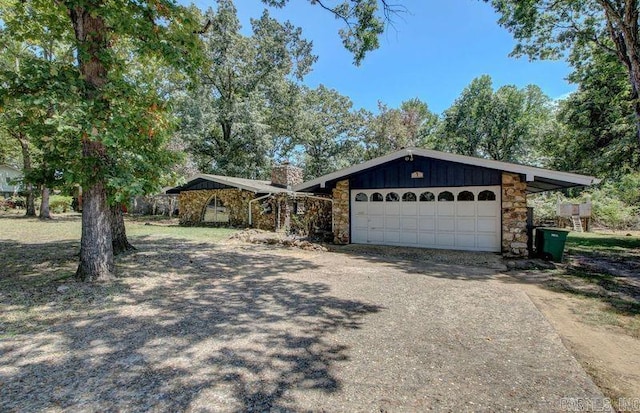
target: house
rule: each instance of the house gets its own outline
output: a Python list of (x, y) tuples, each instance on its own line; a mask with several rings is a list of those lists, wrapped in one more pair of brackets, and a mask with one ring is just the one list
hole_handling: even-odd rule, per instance
[(351, 243), (498, 252), (511, 256), (524, 256), (528, 255), (527, 214), (527, 194), (594, 184), (600, 181), (594, 177), (418, 148), (407, 148), (303, 183), (301, 169), (288, 165), (275, 166), (271, 182), (212, 175), (198, 175), (182, 186), (170, 189), (167, 193), (179, 193), (180, 222), (186, 226), (205, 223), (273, 229), (292, 228), (303, 220), (302, 228), (332, 231), (334, 244)]
[(309, 192), (299, 193), (292, 190), (293, 186), (302, 183), (302, 170), (289, 163), (273, 167), (271, 180), (267, 181), (217, 175), (200, 174), (191, 178), (183, 185), (166, 190), (166, 194), (178, 194), (178, 204), (180, 224), (189, 226), (200, 225), (251, 227), (268, 230), (278, 230), (285, 229), (305, 234), (314, 233), (331, 233), (332, 200), (329, 195), (319, 196)]
[(527, 194), (593, 184), (600, 181), (593, 177), (497, 161), (410, 147), (294, 186), (295, 191), (331, 196), (333, 203), (334, 242), (341, 244), (353, 243), (499, 252), (513, 256), (527, 256)]
[(16, 193), (21, 190), (20, 183), (21, 178), (22, 180), (22, 175), (21, 171), (17, 169), (7, 165), (0, 165), (0, 195), (4, 197), (11, 197)]

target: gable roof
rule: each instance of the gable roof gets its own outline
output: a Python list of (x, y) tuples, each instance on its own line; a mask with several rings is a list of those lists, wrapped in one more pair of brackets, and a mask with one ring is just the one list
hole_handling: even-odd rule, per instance
[(284, 188), (272, 185), (270, 181), (258, 180), (217, 175), (204, 174), (200, 174), (190, 178), (185, 184), (165, 190), (165, 193), (170, 194), (178, 193), (189, 190), (208, 189), (213, 189), (206, 182), (213, 182), (224, 186), (237, 188), (257, 193), (274, 193), (291, 192)]
[(406, 148), (320, 177), (295, 186), (294, 191), (308, 191), (318, 187), (324, 188), (328, 182), (340, 180), (355, 174), (378, 166), (397, 159), (409, 156), (419, 156), (481, 167), (524, 175), (527, 183), (527, 193), (533, 193), (579, 186), (587, 186), (601, 182), (595, 177), (534, 167), (487, 159), (454, 154), (421, 148)]

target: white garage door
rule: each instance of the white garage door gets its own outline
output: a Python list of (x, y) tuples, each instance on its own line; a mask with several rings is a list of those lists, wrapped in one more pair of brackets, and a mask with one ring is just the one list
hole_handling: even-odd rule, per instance
[(351, 190), (351, 211), (352, 243), (409, 246), (435, 248), (500, 252), (500, 229), (501, 225), (500, 212), (500, 186), (482, 187), (366, 190)]

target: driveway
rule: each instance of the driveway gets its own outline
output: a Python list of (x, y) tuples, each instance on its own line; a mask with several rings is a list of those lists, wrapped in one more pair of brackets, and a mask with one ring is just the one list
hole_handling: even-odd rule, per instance
[[(383, 258), (359, 249), (342, 249), (337, 252), (307, 251), (235, 242), (223, 245), (148, 238), (137, 241), (139, 251), (123, 258), (118, 270), (127, 276), (114, 286), (86, 286), (74, 284), (40, 307), (44, 326), (30, 333), (4, 337), (0, 344), (0, 411), (195, 411), (199, 412), (280, 411), (553, 411), (581, 401), (597, 407), (604, 397), (561, 342), (557, 334), (524, 293), (494, 277), (494, 255), (478, 255), (476, 265), (455, 266), (417, 253)], [(82, 311), (63, 311), (70, 300), (81, 305)]]

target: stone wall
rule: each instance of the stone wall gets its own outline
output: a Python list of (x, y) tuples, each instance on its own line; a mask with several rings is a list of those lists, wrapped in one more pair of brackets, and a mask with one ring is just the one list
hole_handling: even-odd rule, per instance
[(509, 256), (525, 257), (528, 255), (527, 244), (528, 239), (526, 226), (527, 212), (526, 189), (526, 183), (521, 180), (520, 175), (511, 173), (503, 172), (502, 175), (502, 251), (504, 255)]
[[(252, 211), (252, 227), (264, 230), (274, 230), (291, 231), (303, 235), (307, 235), (331, 231), (331, 203), (315, 199), (303, 197), (295, 199), (288, 195), (283, 193), (251, 203)], [(203, 214), (206, 206), (214, 196), (218, 197), (228, 209), (230, 215), (229, 226), (234, 227), (249, 227), (249, 202), (256, 196), (252, 192), (236, 189), (218, 189), (216, 190), (198, 190), (181, 192), (179, 196), (180, 210), (180, 224), (190, 226), (202, 225)], [(296, 202), (298, 207), (304, 210), (303, 214), (296, 214)]]
[(333, 210), (334, 232), (334, 243), (339, 244), (348, 244), (350, 241), (350, 217), (349, 194), (349, 180), (343, 180), (338, 182), (332, 192), (333, 200), (334, 198)]
[[(218, 189), (214, 190), (204, 190), (184, 191), (179, 194), (179, 216), (181, 225), (198, 225), (202, 224), (203, 213), (206, 206), (214, 196), (217, 196), (229, 210), (229, 226), (244, 227), (248, 226), (248, 203), (254, 196), (252, 192), (236, 189)], [(256, 205), (255, 211), (259, 216), (260, 210)]]
[(291, 165), (287, 163), (275, 166), (273, 166), (271, 174), (271, 183), (276, 186), (287, 188), (299, 184), (303, 182), (303, 173), (302, 169)]

